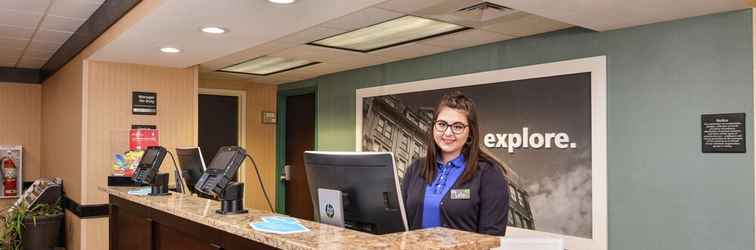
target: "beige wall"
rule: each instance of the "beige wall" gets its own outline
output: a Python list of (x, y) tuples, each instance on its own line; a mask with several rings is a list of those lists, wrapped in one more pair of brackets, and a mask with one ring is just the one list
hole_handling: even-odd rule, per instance
[(0, 145), (23, 145), (23, 180), (28, 181), (32, 181), (40, 176), (41, 144), (41, 102), (42, 86), (38, 84), (8, 83), (4, 82), (0, 82), (0, 107), (2, 107), (2, 115), (0, 115)]
[[(161, 145), (172, 151), (178, 146), (196, 145), (195, 133), (197, 122), (195, 117), (197, 80), (197, 68), (180, 69), (128, 64), (92, 61), (85, 61), (85, 81), (86, 133), (84, 174), (82, 187), (83, 197), (82, 204), (99, 204), (108, 203), (108, 196), (97, 188), (107, 185), (106, 180), (111, 173), (113, 154), (128, 150), (128, 131), (133, 124), (154, 125), (160, 130), (159, 141)], [(87, 249), (106, 249), (108, 241), (108, 220), (102, 219), (87, 219), (81, 226), (82, 237)], [(157, 92), (157, 115), (131, 115), (132, 91)], [(163, 162), (160, 172), (169, 172), (173, 181), (173, 162), (167, 157)]]
[[(259, 84), (242, 81), (201, 79), (199, 82), (199, 88), (242, 90), (246, 92), (246, 143), (245, 148), (255, 159), (260, 171), (263, 182), (272, 204), (275, 208), (276, 186), (276, 182), (278, 178), (275, 176), (276, 138), (276, 124), (262, 124), (261, 117), (261, 111), (276, 111), (276, 106), (277, 86), (270, 84)], [(256, 173), (247, 159), (244, 166), (245, 182), (245, 207), (263, 210), (268, 210), (268, 208), (257, 178)]]
[[(86, 128), (87, 134), (86, 148), (87, 164), (83, 204), (100, 204), (108, 202), (106, 193), (97, 190), (97, 186), (105, 186), (107, 176), (111, 174), (112, 154), (127, 151), (128, 131), (133, 124), (154, 125), (160, 130), (159, 137), (160, 144), (172, 151), (178, 146), (195, 145), (194, 133), (197, 123), (194, 117), (196, 103), (196, 68), (180, 69), (128, 64), (91, 61), (87, 61), (85, 66), (87, 70), (86, 92), (87, 120)], [(131, 115), (132, 91), (157, 92), (158, 115)], [(173, 163), (167, 156), (160, 171), (173, 173)]]
[(64, 191), (68, 197), (77, 202), (81, 202), (81, 174), (82, 110), (82, 72), (81, 61), (69, 63), (44, 82), (42, 86), (42, 142), (41, 175), (62, 178), (64, 182)]

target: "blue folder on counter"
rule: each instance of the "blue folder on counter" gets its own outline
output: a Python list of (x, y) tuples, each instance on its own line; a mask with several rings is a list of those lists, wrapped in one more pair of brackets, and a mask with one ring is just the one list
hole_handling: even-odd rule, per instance
[(249, 224), (254, 230), (268, 233), (283, 234), (288, 234), (306, 232), (311, 231), (299, 223), (299, 221), (293, 218), (280, 216), (268, 216), (261, 218), (263, 221), (253, 222)]
[(151, 192), (151, 188), (149, 187), (144, 187), (146, 188), (141, 188), (129, 190), (128, 193), (130, 195), (142, 196), (146, 196)]

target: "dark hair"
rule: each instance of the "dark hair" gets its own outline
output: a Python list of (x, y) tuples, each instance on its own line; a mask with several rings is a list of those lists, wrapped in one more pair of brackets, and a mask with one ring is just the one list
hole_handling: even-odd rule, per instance
[[(460, 184), (470, 180), (478, 169), (478, 162), (483, 153), (480, 148), (480, 137), (479, 126), (477, 116), (476, 106), (472, 100), (459, 91), (454, 92), (444, 95), (435, 109), (433, 119), (434, 124), (438, 118), (439, 112), (444, 106), (465, 113), (468, 121), (469, 135), (468, 140), (463, 147), (462, 152), (466, 161), (466, 167), (460, 178)], [(437, 171), (436, 167), (438, 148), (434, 139), (434, 129), (432, 125), (427, 134), (427, 153), (425, 161), (419, 174), (425, 179), (427, 183), (431, 183), (435, 177)]]

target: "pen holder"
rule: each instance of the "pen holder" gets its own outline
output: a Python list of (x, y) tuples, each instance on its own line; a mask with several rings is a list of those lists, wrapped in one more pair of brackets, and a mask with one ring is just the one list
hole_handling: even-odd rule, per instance
[(150, 186), (151, 186), (151, 192), (148, 194), (151, 196), (159, 196), (170, 195), (168, 187), (169, 178), (169, 174), (167, 173), (158, 173), (153, 179)]

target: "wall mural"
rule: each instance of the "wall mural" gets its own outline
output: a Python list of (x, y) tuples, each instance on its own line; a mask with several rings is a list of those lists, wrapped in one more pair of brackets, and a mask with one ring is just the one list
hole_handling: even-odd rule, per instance
[[(605, 163), (598, 169), (594, 169), (594, 135), (592, 115), (593, 85), (591, 71), (565, 74), (551, 74), (546, 77), (499, 81), (475, 82), (466, 85), (447, 78), (446, 83), (434, 86), (431, 80), (418, 81), (418, 87), (413, 87), (411, 83), (402, 84), (393, 91), (383, 86), (358, 90), (358, 133), (358, 151), (389, 151), (394, 153), (398, 173), (401, 178), (408, 167), (416, 160), (425, 156), (428, 134), (433, 123), (433, 110), (442, 96), (453, 91), (460, 91), (472, 99), (478, 107), (482, 148), (492, 155), (503, 167), (502, 171), (509, 182), (510, 206), (508, 220), (509, 229), (519, 229), (539, 235), (588, 242), (592, 249), (603, 249), (596, 244), (595, 210), (603, 215), (605, 210), (605, 175), (599, 177), (602, 197), (595, 198), (594, 173), (605, 173)], [(605, 225), (600, 227), (599, 238), (603, 238)], [(605, 159), (605, 150), (601, 150), (601, 159)], [(604, 216), (599, 223), (606, 223)], [(568, 242), (566, 246), (577, 246)]]

